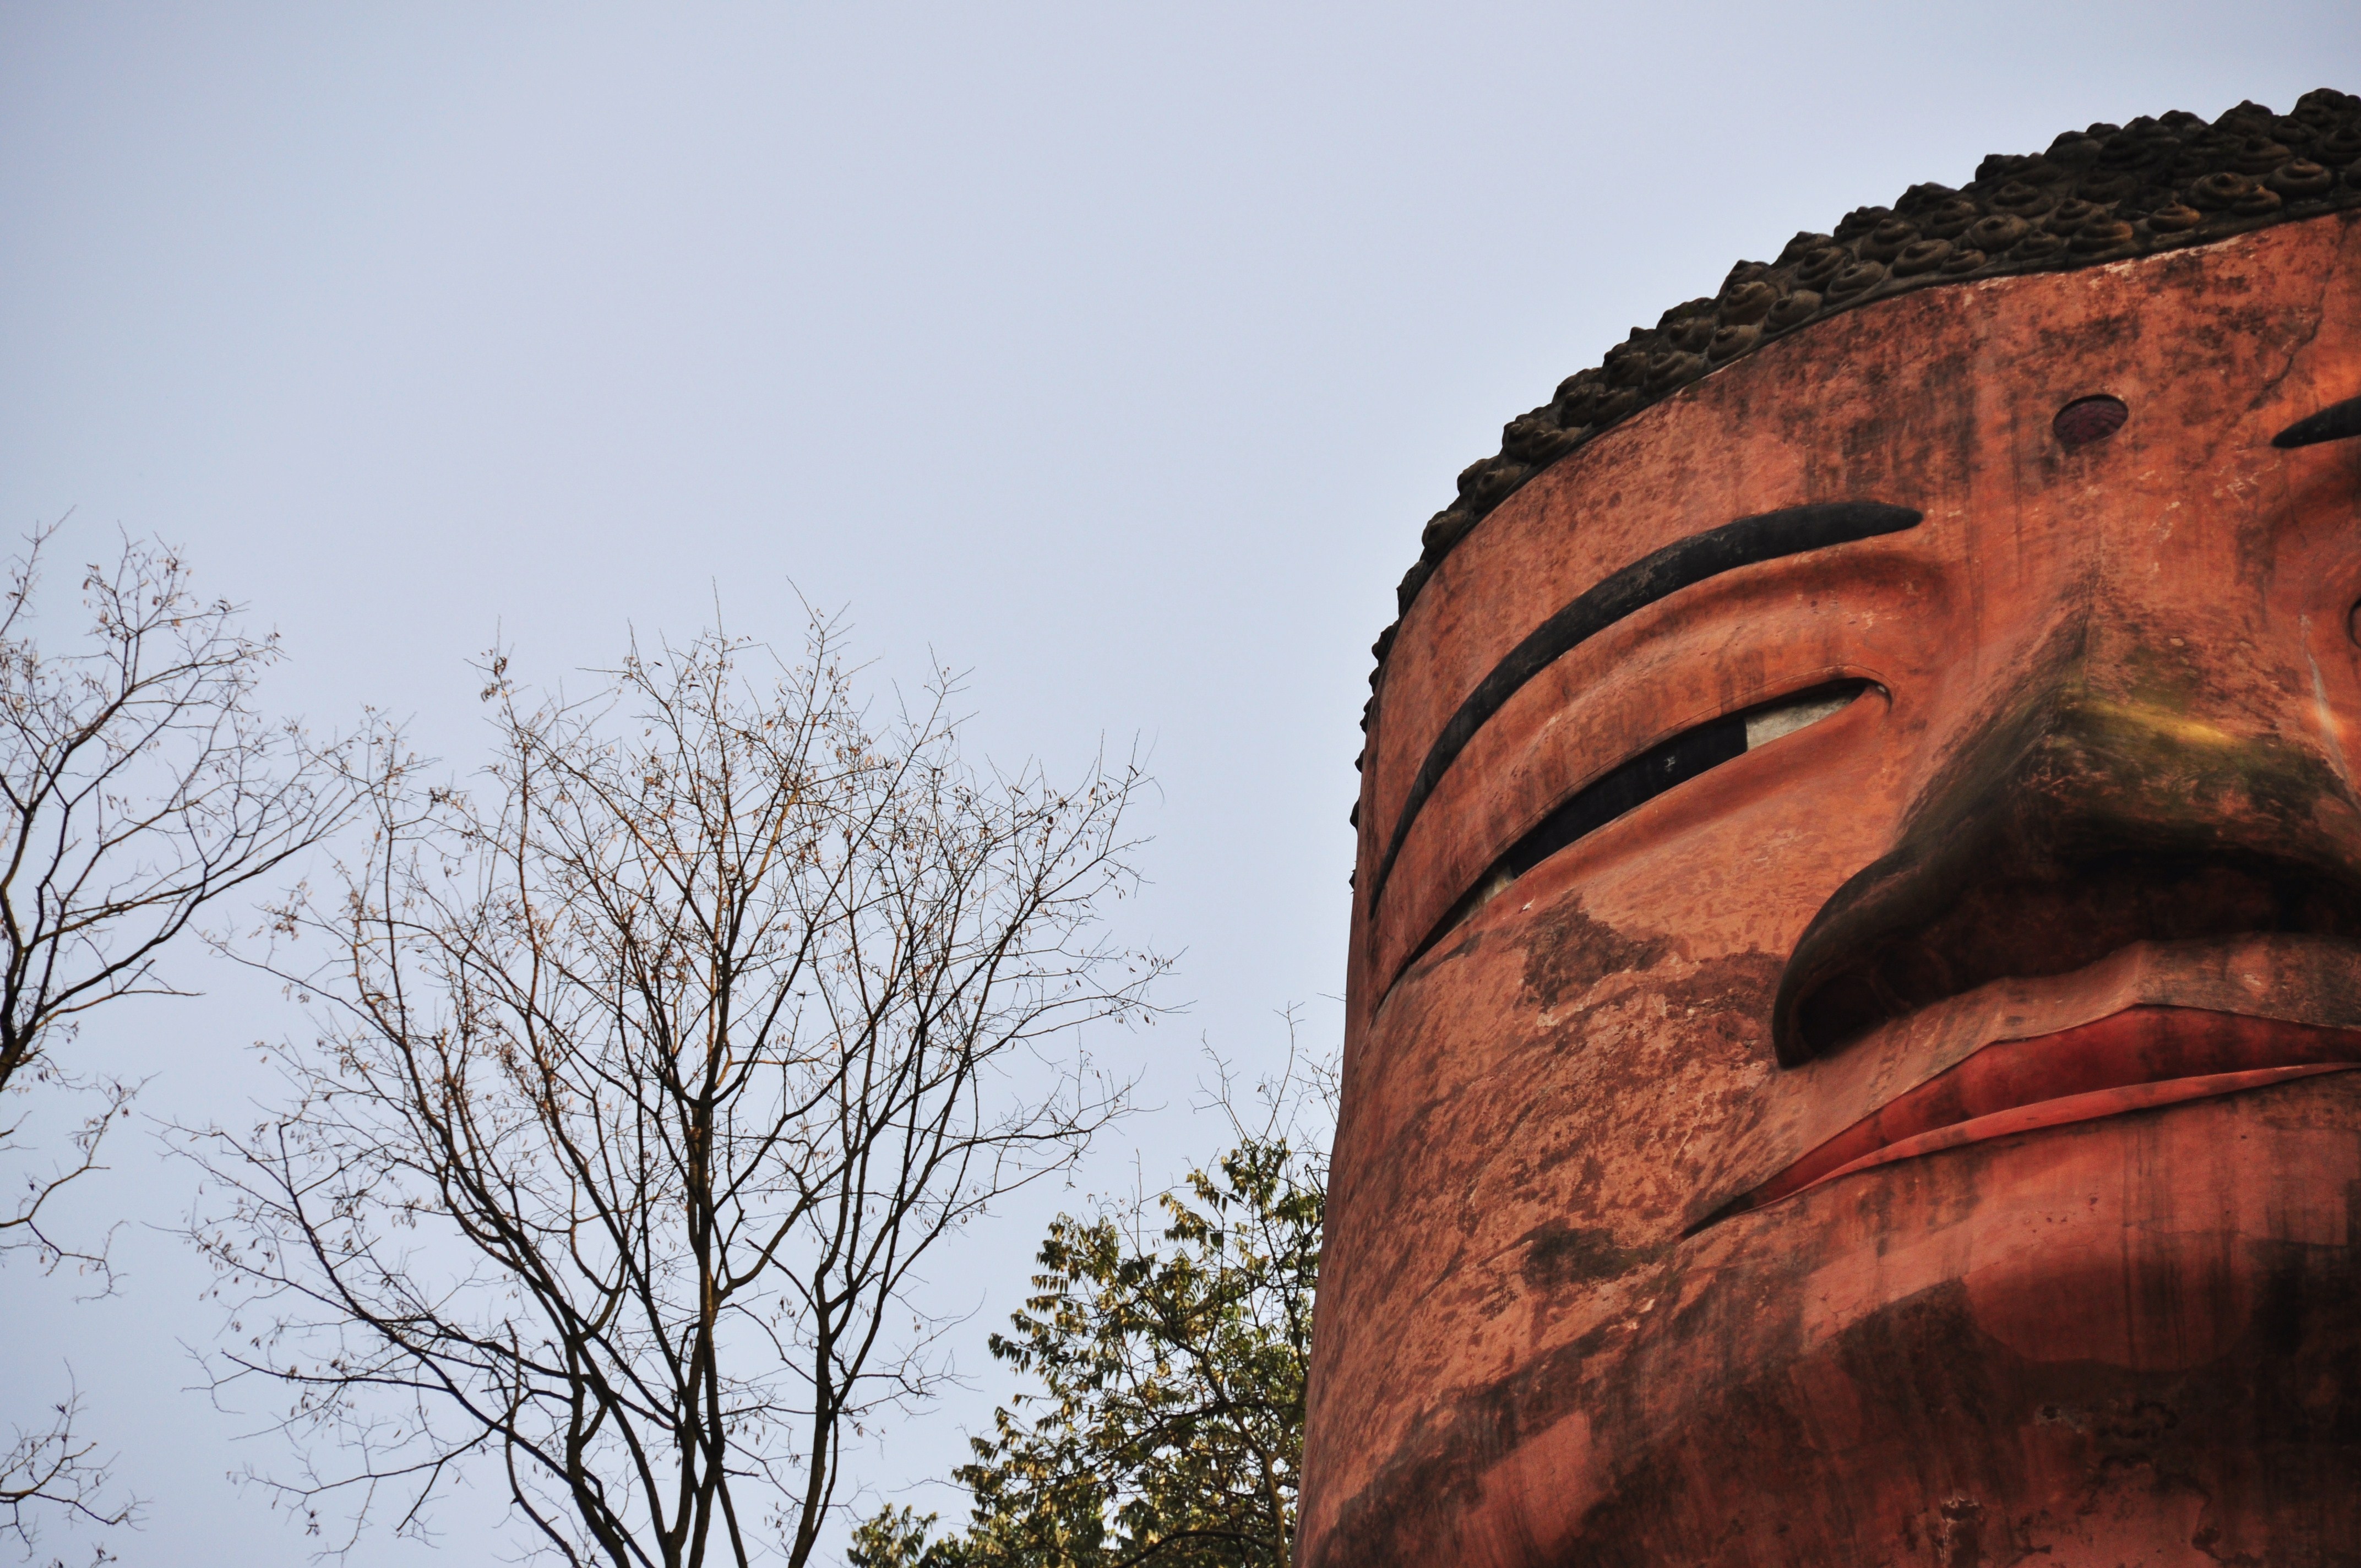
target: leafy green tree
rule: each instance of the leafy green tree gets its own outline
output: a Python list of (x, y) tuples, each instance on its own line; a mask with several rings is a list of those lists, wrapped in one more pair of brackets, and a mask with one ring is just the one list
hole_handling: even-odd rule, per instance
[(860, 1568), (1286, 1568), (1292, 1548), (1312, 1316), (1325, 1194), (1324, 1157), (1304, 1140), (1267, 1127), (1152, 1202), (1055, 1221), (1040, 1251), (1035, 1293), (990, 1350), (1041, 1386), (996, 1411), (993, 1434), (971, 1439), (976, 1460), (954, 1472), (973, 1498), (966, 1530), (929, 1541), (935, 1516), (889, 1508), (858, 1528), (849, 1560)]

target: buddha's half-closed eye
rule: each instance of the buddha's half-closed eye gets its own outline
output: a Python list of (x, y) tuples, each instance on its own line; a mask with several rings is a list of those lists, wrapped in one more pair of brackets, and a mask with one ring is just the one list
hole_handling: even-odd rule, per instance
[(1709, 720), (1630, 758), (1566, 799), (1494, 861), (1454, 905), (1414, 952), (1411, 962), (1523, 874), (1550, 857), (1651, 800), (1728, 762), (1838, 713), (1869, 688), (1870, 682), (1855, 679), (1817, 685)]

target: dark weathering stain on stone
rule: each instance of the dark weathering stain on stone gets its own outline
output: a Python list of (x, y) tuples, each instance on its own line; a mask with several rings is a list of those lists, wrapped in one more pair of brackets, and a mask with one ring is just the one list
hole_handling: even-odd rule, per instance
[(1573, 1226), (1554, 1221), (1527, 1233), (1521, 1239), (1528, 1248), (1521, 1271), (1527, 1285), (1538, 1293), (1551, 1293), (1570, 1285), (1586, 1284), (1619, 1277), (1661, 1255), (1662, 1249), (1619, 1246), (1611, 1231), (1603, 1228)]
[(1578, 899), (1569, 898), (1557, 909), (1534, 923), (1522, 938), (1527, 949), (1523, 979), (1524, 990), (1547, 1010), (1583, 995), (1606, 976), (1652, 968), (1671, 948), (1668, 938), (1632, 938), (1587, 915)]
[(1748, 1019), (1751, 1035), (1767, 1052), (1772, 1006), (1784, 966), (1784, 959), (1754, 948), (1700, 962), (1687, 978), (1669, 983), (1661, 992), (1666, 1008), (1691, 1010), (1699, 1014), (1727, 1014)]

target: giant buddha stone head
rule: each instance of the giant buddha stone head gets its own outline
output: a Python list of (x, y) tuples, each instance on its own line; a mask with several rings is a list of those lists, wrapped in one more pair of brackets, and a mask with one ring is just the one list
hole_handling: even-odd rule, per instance
[(2296, 107), (2103, 125), (1809, 236), (1664, 319), (1519, 421), (1433, 523), (1379, 652), (1360, 795), (1345, 1068), (1307, 1437), (1300, 1561), (1308, 1568), (1402, 1565), (2361, 1563), (2361, 100), (2323, 91)]

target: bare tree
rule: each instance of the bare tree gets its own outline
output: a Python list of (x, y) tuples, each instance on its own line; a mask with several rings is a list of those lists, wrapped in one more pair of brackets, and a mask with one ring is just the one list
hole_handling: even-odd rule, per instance
[[(60, 1054), (91, 1010), (126, 996), (181, 993), (157, 965), (208, 905), (269, 875), (331, 830), (357, 798), (339, 749), (315, 750), (295, 725), (269, 723), (255, 708), (256, 681), (280, 654), (275, 637), (254, 638), (238, 630), (238, 606), (199, 598), (176, 552), (125, 539), (112, 565), (89, 566), (81, 584), (89, 632), (70, 652), (44, 652), (36, 640), (38, 566), (54, 529), (37, 531), (5, 567), (5, 605), (0, 605), (0, 1095), (17, 1095), (0, 1114), (0, 1151), (39, 1160), (0, 1212), (0, 1259), (28, 1253), (46, 1270), (71, 1264), (111, 1289), (107, 1233), (70, 1238), (50, 1223), (59, 1194), (97, 1167), (105, 1133), (125, 1115), (137, 1085), (85, 1070)], [(0, 1531), (32, 1548), (36, 1520), (49, 1509), (107, 1526), (126, 1521), (133, 1505), (105, 1498), (106, 1466), (94, 1443), (75, 1431), (80, 1398), (71, 1394), (0, 1450)], [(80, 1101), (81, 1119), (37, 1155), (28, 1134), (36, 1088), (49, 1115)]]
[(319, 1530), (335, 1496), (355, 1531), (375, 1515), (418, 1532), (440, 1487), (473, 1461), (498, 1475), (534, 1551), (574, 1564), (808, 1562), (837, 1497), (842, 1437), (882, 1408), (922, 1396), (938, 1368), (914, 1271), (929, 1248), (1011, 1186), (1070, 1161), (1122, 1093), (1052, 1037), (1095, 1020), (1144, 1017), (1159, 959), (1109, 946), (1101, 906), (1133, 883), (1119, 820), (1139, 781), (1128, 767), (1056, 790), (1038, 773), (980, 777), (961, 763), (944, 683), (921, 710), (873, 730), (855, 703), (826, 626), (815, 626), (807, 657), (792, 665), (721, 635), (629, 658), (593, 701), (521, 696), (498, 659), (489, 668), (498, 755), (475, 795), (386, 771), (370, 851), (347, 867), (342, 903), (290, 909), (288, 929), (331, 942), (334, 957), (299, 978), (323, 1008), (317, 1043), (289, 1052), (291, 1105), (251, 1129), (192, 1141), (216, 1196), (196, 1235), (223, 1275), (239, 1346), (216, 1363), (217, 1387), (258, 1378), (289, 1386), (298, 1468), (269, 1481)]

